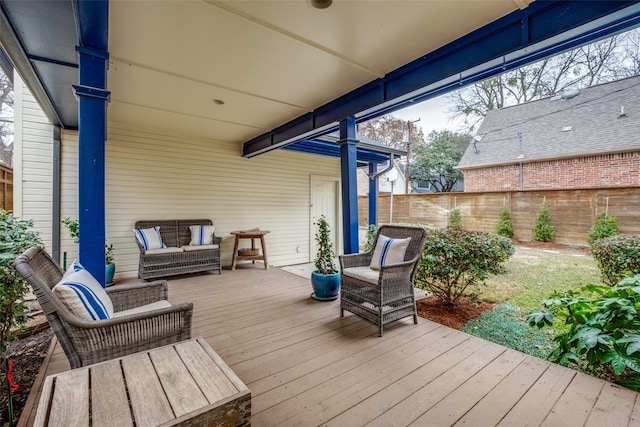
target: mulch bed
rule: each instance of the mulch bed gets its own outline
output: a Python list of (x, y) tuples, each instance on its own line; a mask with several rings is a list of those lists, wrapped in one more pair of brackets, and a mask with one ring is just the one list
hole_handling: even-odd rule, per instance
[[(53, 333), (45, 321), (46, 328), (39, 326), (33, 329), (32, 333), (12, 342), (9, 346), (5, 355), (13, 362), (12, 380), (19, 387), (13, 394), (13, 404), (15, 421), (17, 421), (23, 409), (41, 365), (47, 354), (49, 348)], [(0, 369), (2, 380), (0, 390), (0, 425), (5, 427), (9, 425), (9, 418), (7, 410), (8, 399), (7, 394), (6, 370), (4, 360), (3, 359)]]
[(460, 298), (455, 305), (447, 305), (439, 297), (427, 297), (416, 301), (418, 315), (423, 318), (430, 320), (455, 329), (460, 330), (468, 321), (476, 318), (485, 311), (493, 309), (494, 304), (483, 301), (476, 303), (472, 303), (469, 298), (465, 297)]

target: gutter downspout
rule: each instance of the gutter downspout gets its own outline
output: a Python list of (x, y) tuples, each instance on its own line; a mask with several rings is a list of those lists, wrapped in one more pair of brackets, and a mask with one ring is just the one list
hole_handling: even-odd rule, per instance
[[(376, 181), (382, 175), (393, 169), (395, 165), (394, 159), (395, 155), (390, 153), (389, 166), (380, 172), (376, 173), (369, 173), (368, 176), (371, 181)], [(391, 184), (390, 214), (390, 218), (389, 222), (392, 223), (393, 211), (393, 181)], [(377, 200), (378, 195), (376, 190), (376, 194), (375, 196)], [(375, 188), (378, 189), (377, 181), (376, 183)], [(377, 223), (377, 215), (376, 217), (376, 225)]]
[(376, 173), (369, 173), (369, 179), (372, 180), (377, 180), (380, 176), (393, 169), (394, 165), (395, 165), (394, 160), (395, 154), (391, 154), (390, 156), (389, 166), (380, 172)]
[(61, 127), (57, 124), (53, 129), (53, 153), (52, 176), (52, 249), (52, 258), (60, 263), (61, 235), (61, 149)]

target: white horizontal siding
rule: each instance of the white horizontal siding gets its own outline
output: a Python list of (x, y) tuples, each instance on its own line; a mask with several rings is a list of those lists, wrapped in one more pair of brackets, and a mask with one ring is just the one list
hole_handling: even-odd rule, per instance
[[(107, 240), (114, 245), (118, 277), (129, 277), (137, 275), (138, 251), (132, 230), (136, 220), (146, 219), (211, 218), (216, 228), (216, 235), (223, 237), (222, 254), (223, 265), (230, 265), (234, 240), (231, 231), (256, 227), (272, 232), (266, 236), (269, 263), (275, 265), (309, 262), (310, 230), (310, 176), (314, 174), (339, 176), (339, 159), (279, 150), (250, 159), (241, 157), (241, 145), (208, 139), (186, 137), (121, 126), (111, 125), (108, 130), (106, 153)], [(63, 132), (62, 215), (77, 218), (77, 136), (74, 132)], [(63, 231), (63, 251), (69, 252), (69, 258), (77, 256), (77, 249)], [(240, 246), (247, 246), (251, 242), (243, 240)]]
[(15, 129), (14, 148), (15, 152), (14, 163), (14, 211), (17, 216), (26, 219), (32, 219), (34, 223), (34, 229), (38, 231), (45, 246), (50, 249), (52, 244), (52, 202), (53, 138), (53, 128), (35, 99), (17, 73), (14, 73), (14, 113)]

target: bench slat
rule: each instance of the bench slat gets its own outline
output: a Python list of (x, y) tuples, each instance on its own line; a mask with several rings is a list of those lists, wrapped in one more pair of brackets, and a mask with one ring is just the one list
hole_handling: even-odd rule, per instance
[(198, 384), (209, 402), (213, 403), (238, 393), (238, 389), (229, 380), (218, 364), (212, 364), (212, 358), (202, 347), (197, 341), (191, 341), (177, 348), (177, 352), (184, 361), (185, 365), (189, 367), (190, 373)]
[(51, 412), (57, 415), (49, 419), (48, 427), (85, 427), (89, 426), (89, 376), (87, 370), (73, 370), (64, 376), (60, 376), (55, 379), (54, 389), (54, 393), (51, 405)]
[(95, 366), (90, 369), (91, 381), (92, 424), (96, 426), (113, 426), (126, 427), (133, 426), (131, 414), (121, 367), (118, 360), (103, 363)]
[(122, 359), (122, 366), (126, 379), (136, 424), (137, 427), (155, 426), (174, 419), (173, 412), (163, 390), (162, 386), (156, 374), (148, 353), (139, 353)]
[(149, 354), (168, 399), (174, 412), (177, 417), (184, 415), (208, 405), (207, 400), (194, 380), (189, 371), (185, 366), (173, 347), (168, 346), (162, 348), (150, 351)]

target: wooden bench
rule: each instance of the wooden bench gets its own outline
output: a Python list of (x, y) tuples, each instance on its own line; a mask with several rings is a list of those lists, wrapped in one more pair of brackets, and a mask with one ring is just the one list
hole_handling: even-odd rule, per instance
[(46, 377), (35, 421), (34, 426), (133, 426), (134, 420), (136, 426), (246, 426), (250, 425), (251, 409), (251, 394), (246, 386), (202, 338), (197, 338)]

